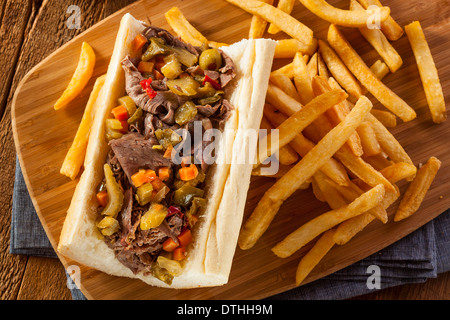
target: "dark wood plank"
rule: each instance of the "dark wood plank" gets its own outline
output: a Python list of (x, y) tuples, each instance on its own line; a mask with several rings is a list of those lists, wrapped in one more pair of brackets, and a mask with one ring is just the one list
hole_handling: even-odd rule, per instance
[[(0, 224), (5, 227), (0, 229), (0, 281), (2, 285), (0, 292), (0, 299), (14, 299), (18, 298), (20, 288), (20, 298), (40, 299), (50, 296), (43, 290), (32, 289), (50, 283), (44, 279), (54, 278), (54, 282), (65, 285), (65, 276), (63, 267), (58, 260), (33, 257), (27, 262), (26, 256), (9, 255), (9, 245), (12, 199), (16, 156), (11, 129), (11, 119), (10, 106), (11, 100), (18, 83), (29, 70), (49, 54), (68, 41), (105, 17), (120, 8), (132, 1), (68, 1), (44, 2), (40, 9), (41, 1), (12, 1), (2, 2), (0, 6), (1, 11), (0, 42), (7, 44), (0, 47), (0, 116), (2, 120), (0, 124), (0, 160), (2, 164), (0, 168), (0, 203), (2, 210), (0, 217)], [(65, 23), (71, 14), (66, 13), (69, 5), (76, 5), (80, 8), (81, 18), (81, 29), (69, 29)], [(53, 298), (68, 298), (68, 289), (62, 296), (54, 295)], [(39, 277), (34, 276), (35, 270), (39, 270)]]
[(1, 17), (0, 36), (0, 43), (3, 43), (0, 47), (0, 65), (5, 66), (0, 69), (0, 119), (3, 114), (6, 106), (6, 101), (14, 73), (15, 68), (19, 55), (20, 49), (22, 45), (24, 34), (32, 8), (32, 2), (27, 0), (22, 1), (8, 1), (2, 5), (3, 7), (3, 13)]
[[(35, 7), (31, 1), (10, 1), (2, 2), (0, 6), (1, 11), (0, 40), (1, 45), (0, 50), (0, 150), (0, 190), (0, 206), (1, 210), (0, 219), (0, 268), (0, 299), (16, 299), (27, 261), (26, 257), (10, 255), (9, 252), (12, 197), (13, 189), (15, 166), (15, 151), (11, 129), (11, 124), (9, 108), (6, 108), (6, 100), (15, 70), (15, 66), (19, 55), (23, 40), (26, 26), (31, 23), (31, 14)], [(7, 110), (4, 116), (3, 112)]]
[[(131, 0), (119, 1), (59, 1), (58, 5), (47, 3), (44, 4), (40, 11), (35, 24), (29, 32), (29, 37), (30, 41), (25, 44), (25, 50), (30, 50), (28, 55), (24, 54), (20, 61), (24, 60), (27, 61), (31, 59), (36, 64), (55, 49), (60, 46), (102, 19), (132, 2)], [(18, 299), (72, 299), (69, 289), (66, 286), (66, 278), (63, 266), (59, 260), (36, 257), (29, 257), (26, 268), (20, 288)], [(79, 6), (81, 15), (81, 29), (68, 29), (65, 23), (71, 14), (66, 13), (68, 5), (75, 5)], [(38, 48), (40, 43), (46, 47), (46, 50), (38, 49), (38, 53), (33, 53), (31, 48)], [(28, 69), (33, 66), (29, 65)]]
[[(20, 300), (72, 300), (71, 294), (66, 284), (66, 278), (64, 272), (64, 268), (58, 260), (53, 258), (29, 257), (26, 270), (25, 272), (17, 299)], [(61, 277), (62, 274), (64, 278)]]

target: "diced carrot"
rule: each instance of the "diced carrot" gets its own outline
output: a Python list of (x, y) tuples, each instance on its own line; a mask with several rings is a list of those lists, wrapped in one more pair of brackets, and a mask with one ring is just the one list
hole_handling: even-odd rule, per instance
[(122, 129), (119, 130), (119, 132), (124, 134), (127, 133), (128, 133), (128, 122), (125, 120), (120, 120), (120, 121), (122, 125)]
[(184, 247), (177, 247), (173, 252), (173, 260), (179, 261), (183, 260), (186, 256), (186, 248)]
[(135, 51), (137, 51), (141, 49), (148, 40), (147, 39), (144, 35), (140, 34), (138, 34), (134, 39), (132, 42), (132, 46)]
[(161, 188), (165, 186), (165, 185), (160, 178), (156, 177), (158, 178), (156, 178), (152, 181), (151, 182), (153, 187), (155, 191), (159, 191)]
[(142, 185), (143, 184), (148, 182), (148, 178), (146, 174), (146, 170), (141, 169), (136, 173), (131, 176), (131, 179), (135, 187), (138, 187)]
[(159, 72), (161, 72), (161, 68), (167, 63), (164, 60), (165, 55), (159, 55), (155, 56), (155, 63), (154, 68)]
[(163, 246), (163, 250), (169, 252), (171, 252), (175, 250), (178, 246), (178, 245), (172, 238), (168, 238), (168, 239), (164, 241)]
[(195, 164), (192, 164), (188, 167), (182, 167), (179, 171), (180, 179), (184, 181), (188, 181), (194, 179), (198, 174), (198, 170)]
[(108, 194), (106, 190), (98, 192), (96, 196), (99, 203), (102, 207), (106, 207), (108, 202)]
[(163, 80), (165, 78), (163, 74), (162, 76), (162, 73), (155, 69), (154, 68), (153, 73), (155, 77), (155, 80)]
[(186, 229), (178, 236), (178, 240), (180, 244), (180, 246), (185, 247), (190, 243), (192, 239), (192, 235), (190, 229)]
[(138, 65), (138, 70), (143, 73), (151, 73), (153, 70), (154, 66), (154, 62), (146, 61), (140, 61)]
[(148, 169), (145, 172), (145, 174), (148, 180), (147, 182), (150, 182), (157, 178), (156, 172), (154, 170)]
[(114, 116), (117, 119), (121, 121), (127, 120), (129, 116), (128, 113), (127, 109), (122, 105), (119, 106), (114, 108), (111, 112)]
[(164, 181), (168, 180), (170, 177), (170, 168), (168, 167), (161, 167), (163, 168), (159, 168), (159, 170), (158, 175), (161, 180)]
[(170, 159), (171, 157), (172, 152), (173, 148), (172, 144), (171, 146), (170, 144), (169, 146), (165, 151), (163, 157), (166, 158)]

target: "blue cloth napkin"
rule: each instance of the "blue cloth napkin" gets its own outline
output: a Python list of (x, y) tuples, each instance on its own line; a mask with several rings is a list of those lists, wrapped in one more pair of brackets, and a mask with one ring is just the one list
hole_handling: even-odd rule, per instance
[[(410, 283), (423, 283), (429, 278), (434, 278), (440, 273), (450, 271), (450, 210), (447, 210), (435, 219), (414, 232), (380, 251), (350, 266), (321, 279), (283, 293), (267, 298), (267, 300), (290, 300), (294, 299), (311, 300), (335, 300), (346, 299), (394, 286)], [(28, 193), (18, 161), (16, 161), (16, 170), (13, 197), (10, 248), (10, 253), (15, 254), (32, 255), (50, 257), (57, 257), (53, 250), (36, 213)], [(82, 300), (86, 299), (82, 293), (73, 283), (70, 277), (66, 273), (73, 300)], [(373, 275), (379, 275), (378, 281), (373, 281)], [(378, 269), (373, 273), (373, 266)]]

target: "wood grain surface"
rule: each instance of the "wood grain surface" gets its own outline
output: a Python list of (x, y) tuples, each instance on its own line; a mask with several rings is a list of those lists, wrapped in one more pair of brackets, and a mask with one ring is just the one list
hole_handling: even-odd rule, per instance
[[(23, 43), (16, 44), (16, 53), (21, 52), (17, 60), (20, 65), (11, 67), (9, 71), (2, 70), (2, 79), (11, 79), (9, 89), (7, 82), (2, 84), (2, 96), (6, 90), (8, 93), (7, 103), (2, 104), (6, 116), (10, 111), (11, 105), (11, 99), (18, 82), (30, 68), (52, 51), (83, 30), (69, 30), (74, 34), (64, 36), (66, 31), (61, 20), (65, 20), (67, 16), (61, 15), (70, 3), (61, 2), (61, 7), (55, 8), (47, 3), (27, 2), (17, 8), (25, 11), (18, 15), (12, 15), (13, 18), (22, 21), (25, 29), (29, 28), (28, 32), (23, 32), (26, 36)], [(37, 201), (37, 206), (40, 217), (48, 231), (51, 241), (55, 245), (60, 231), (61, 223), (61, 205), (68, 205), (67, 193), (73, 190), (74, 184), (62, 179), (56, 175), (64, 155), (64, 148), (68, 148), (81, 114), (83, 105), (88, 97), (85, 93), (74, 106), (73, 110), (64, 114), (65, 130), (56, 138), (60, 141), (51, 140), (51, 153), (55, 155), (51, 164), (46, 163), (38, 169), (27, 170), (28, 183)], [(418, 121), (413, 125), (418, 126), (422, 129), (420, 136), (411, 134), (411, 128), (407, 125), (400, 126), (395, 132), (412, 156), (415, 163), (423, 162), (436, 148), (426, 143), (428, 138), (445, 137), (448, 132), (448, 127), (438, 130), (430, 129), (430, 120), (424, 109), (424, 94), (418, 90), (412, 94), (410, 89), (420, 86), (412, 55), (408, 50), (408, 42), (403, 38), (394, 44), (405, 58), (405, 66), (398, 73), (387, 78), (387, 84), (403, 97), (408, 96), (408, 102), (416, 108), (422, 121)], [(149, 0), (147, 10), (140, 10), (134, 14), (141, 18), (149, 16), (153, 23), (166, 28), (165, 20), (159, 14), (155, 16), (149, 12), (162, 12), (173, 3), (177, 4), (203, 33), (212, 40), (221, 41), (235, 41), (244, 36), (248, 28), (250, 16), (235, 8), (231, 7), (225, 11), (231, 15), (227, 18), (208, 19), (206, 13), (190, 16), (187, 12), (194, 9), (190, 3), (175, 1), (166, 1), (162, 4)], [(261, 280), (262, 285), (270, 284), (264, 292), (254, 293), (247, 290), (240, 290), (242, 295), (236, 294), (236, 287), (232, 284), (246, 281), (241, 277), (248, 274), (248, 270), (237, 270), (233, 267), (230, 284), (222, 288), (201, 290), (198, 294), (190, 290), (178, 293), (175, 297), (207, 297), (212, 298), (221, 297), (221, 289), (229, 297), (235, 298), (256, 297), (263, 297), (293, 287), (293, 273), (299, 258), (305, 252), (297, 254), (291, 261), (282, 261), (271, 256), (264, 278), (268, 278), (266, 273), (275, 272), (275, 281), (273, 276), (265, 282)], [(323, 204), (307, 200), (312, 196), (307, 194), (296, 194), (294, 198), (284, 206), (279, 220), (273, 229), (286, 226), (294, 219), (300, 224), (306, 219), (327, 209)], [(435, 47), (448, 45), (448, 36), (443, 36), (439, 30), (443, 30), (448, 14), (438, 0), (434, 5), (442, 10), (432, 10), (428, 19), (423, 15), (419, 15), (427, 35), (431, 32), (432, 53)], [(2, 178), (2, 190), (9, 192), (9, 196), (2, 194), (0, 199), (5, 202), (4, 208), (10, 208), (14, 167), (14, 149), (12, 142), (10, 121), (2, 121), (1, 125), (7, 128), (0, 133), (8, 135), (0, 137), (6, 142), (1, 155), (5, 163), (10, 165), (9, 170), (5, 169), (5, 174), (9, 174), (9, 181)], [(113, 297), (101, 294), (100, 290), (90, 290), (85, 287), (97, 283), (112, 282), (118, 285), (122, 280), (104, 275), (94, 270), (83, 269), (84, 287), (87, 296), (97, 298), (109, 298)], [(268, 257), (266, 250), (283, 237), (284, 234), (271, 232), (265, 236), (262, 244), (252, 253), (238, 250), (234, 266), (244, 264), (238, 259), (248, 259), (257, 255), (263, 257)], [(392, 15), (402, 24), (409, 22), (414, 13), (423, 10), (423, 1), (411, 1), (408, 8), (403, 8), (399, 1), (386, 3), (391, 6), (393, 11), (400, 13)], [(118, 6), (111, 6), (107, 2), (103, 2), (97, 6), (79, 1), (79, 5), (89, 13), (91, 23), (87, 25), (82, 25), (84, 29), (101, 19), (105, 14), (113, 11)], [(270, 187), (270, 180), (261, 178), (253, 180), (246, 210), (247, 214), (251, 212), (264, 189)], [(41, 154), (43, 150), (49, 151), (48, 146), (39, 150), (39, 142), (43, 135), (39, 135), (37, 139), (29, 139), (24, 144), (18, 143), (21, 154), (33, 154), (33, 158), (46, 159)], [(294, 15), (318, 32), (316, 36), (323, 35), (324, 27), (317, 23), (317, 18), (307, 12), (297, 3)], [(442, 194), (442, 189), (434, 188), (431, 195), (423, 206), (432, 212), (427, 218), (439, 213), (449, 205), (443, 201), (436, 201), (437, 197)], [(348, 33), (350, 40), (366, 61), (372, 61), (377, 57), (366, 44), (362, 45), (363, 41), (359, 39), (357, 34)], [(141, 290), (135, 298), (147, 298), (149, 293), (153, 289), (143, 286), (141, 282), (126, 279), (126, 284), (131, 284), (129, 292), (136, 294), (135, 290)], [(19, 289), (21, 280), (28, 279), (27, 272), (23, 272), (17, 276), (16, 285), (8, 286), (11, 290), (10, 294), (6, 293), (4, 297), (17, 297), (19, 292), (27, 292)], [(22, 110), (24, 117), (20, 120), (19, 133), (23, 128), (28, 135), (32, 130), (35, 117), (30, 117)], [(443, 83), (445, 93), (449, 85), (448, 74), (445, 70), (446, 62), (443, 54), (438, 54), (437, 61), (441, 76), (442, 72), (447, 75)], [(303, 201), (304, 208), (310, 212), (300, 217), (289, 215), (298, 205), (298, 201)], [(12, 257), (8, 256), (5, 260), (9, 263), (21, 265), (21, 270), (25, 270), (27, 260), (22, 257)], [(67, 66), (67, 70), (73, 70), (78, 52), (76, 40), (72, 45), (73, 50), (67, 59), (71, 59), (72, 65)], [(52, 83), (53, 87), (49, 94), (53, 99), (64, 89), (64, 83)], [(336, 262), (332, 260), (323, 262), (324, 266), (315, 273), (316, 278), (331, 270), (329, 266)], [(100, 55), (100, 62), (97, 67), (96, 74), (104, 73), (108, 54)], [(437, 297), (444, 297), (448, 287), (445, 276)], [(56, 203), (40, 205), (55, 195), (55, 191), (62, 197)], [(412, 221), (404, 227), (407, 233), (418, 227), (418, 221)], [(384, 230), (387, 235), (396, 233), (395, 240), (401, 237), (393, 226)], [(227, 7), (223, 1), (211, 1), (209, 5), (218, 4), (220, 13)], [(367, 242), (363, 241), (359, 249), (359, 256), (367, 255), (366, 246)], [(366, 241), (377, 235), (375, 226), (371, 232), (369, 227)], [(437, 181), (436, 185), (443, 186), (449, 181), (445, 177)], [(52, 22), (58, 30), (51, 30), (44, 24)], [(410, 298), (427, 299), (424, 295), (412, 294)], [(439, 150), (434, 154), (442, 160), (441, 154), (445, 154), (445, 150)], [(4, 10), (2, 25), (3, 31), (4, 22), (8, 12)], [(33, 179), (40, 180), (40, 186), (33, 185)], [(420, 288), (419, 284), (400, 288)], [(344, 1), (336, 1), (336, 5), (343, 7)], [(2, 239), (9, 237), (8, 232), (2, 235)], [(448, 172), (445, 163), (441, 171)], [(202, 6), (202, 10), (208, 10), (212, 7)], [(372, 298), (381, 298), (379, 292)], [(30, 274), (34, 275), (38, 273), (30, 269)], [(9, 276), (7, 272), (2, 272), (2, 276)], [(2, 249), (2, 258), (7, 250)], [(173, 298), (171, 290), (170, 296), (158, 296)], [(237, 23), (241, 23), (239, 28), (234, 27)], [(8, 1), (4, 6), (13, 5)], [(437, 17), (442, 19), (437, 21), (432, 21)], [(343, 254), (338, 250), (335, 255)], [(66, 265), (71, 262), (62, 260)], [(29, 263), (36, 259), (27, 259)], [(42, 35), (43, 30), (49, 34)], [(40, 271), (46, 268), (35, 268)], [(395, 298), (395, 289), (394, 292), (391, 298)], [(78, 3), (71, 0), (70, 4)], [(442, 53), (446, 50), (436, 50)], [(383, 246), (389, 241), (382, 242)], [(408, 82), (405, 86), (405, 77)], [(10, 52), (15, 52), (13, 47)], [(88, 87), (85, 92), (90, 92)], [(419, 219), (420, 224), (424, 219)], [(70, 71), (66, 78), (70, 77)], [(250, 283), (246, 282), (247, 288)], [(128, 293), (122, 292), (123, 296)], [(65, 278), (60, 280), (65, 282)]]

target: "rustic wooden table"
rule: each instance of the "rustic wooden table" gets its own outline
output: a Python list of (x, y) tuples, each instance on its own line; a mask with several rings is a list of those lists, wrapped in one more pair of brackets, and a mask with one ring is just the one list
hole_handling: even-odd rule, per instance
[[(11, 101), (15, 90), (22, 77), (35, 65), (60, 46), (112, 13), (134, 1), (130, 0), (98, 0), (94, 1), (78, 0), (55, 0), (51, 1), (29, 0), (1, 0), (0, 5), (0, 153), (0, 229), (0, 300), (44, 299), (67, 300), (73, 299), (66, 285), (66, 278), (62, 264), (57, 259), (14, 255), (9, 254), (10, 225), (16, 154), (11, 127)], [(353, 299), (450, 299), (450, 271), (422, 284), (405, 285), (382, 290)], [(67, 10), (72, 5), (78, 6), (81, 19), (79, 24), (70, 18), (78, 12)]]

